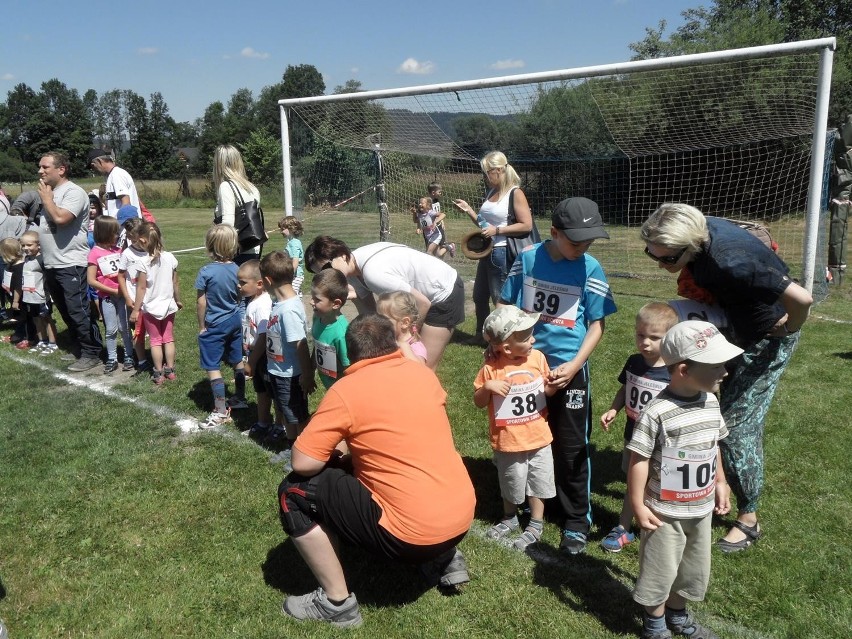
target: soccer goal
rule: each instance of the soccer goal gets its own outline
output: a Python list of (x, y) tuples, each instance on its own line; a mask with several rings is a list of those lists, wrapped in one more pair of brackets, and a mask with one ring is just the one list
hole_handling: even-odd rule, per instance
[[(286, 210), (304, 216), (309, 233), (311, 216), (332, 215), (342, 232), (354, 225), (373, 229), (368, 240), (388, 239), (423, 248), (409, 209), (433, 181), (441, 184), (448, 236), (453, 240), (474, 229), (467, 217), (455, 210), (450, 200), (461, 197), (477, 208), (486, 192), (478, 160), (490, 150), (502, 150), (522, 178), (522, 185), (542, 234), (548, 234), (550, 215), (556, 203), (568, 196), (584, 196), (597, 201), (612, 240), (596, 242), (593, 251), (611, 276), (656, 277), (655, 264), (643, 256), (637, 228), (661, 202), (689, 202), (708, 215), (759, 222), (769, 227), (783, 257), (800, 281), (818, 296), (825, 286), (827, 203), (825, 181), (833, 137), (826, 135), (829, 86), (835, 42), (834, 38), (446, 84), (280, 100)], [(455, 263), (463, 267), (465, 259), (457, 255)]]

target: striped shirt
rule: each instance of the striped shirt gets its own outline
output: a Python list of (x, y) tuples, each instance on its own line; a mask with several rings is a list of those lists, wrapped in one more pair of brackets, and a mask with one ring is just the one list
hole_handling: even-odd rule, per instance
[[(661, 496), (661, 474), (680, 476), (682, 466), (663, 462), (663, 447), (691, 451), (715, 451), (720, 440), (727, 436), (728, 432), (715, 395), (703, 392), (694, 397), (684, 398), (675, 395), (667, 388), (647, 404), (635, 425), (633, 435), (626, 448), (650, 460), (648, 478), (644, 492), (644, 504), (657, 514), (679, 519), (699, 518), (711, 513), (715, 502), (715, 484), (711, 484), (709, 492), (699, 499), (691, 501), (664, 500)], [(712, 454), (711, 467), (715, 469), (716, 454)]]

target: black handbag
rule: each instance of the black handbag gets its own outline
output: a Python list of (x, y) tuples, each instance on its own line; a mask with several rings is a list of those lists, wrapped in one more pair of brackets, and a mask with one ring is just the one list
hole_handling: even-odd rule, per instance
[[(518, 254), (526, 247), (541, 242), (541, 238), (534, 219), (531, 215), (531, 229), (526, 235), (516, 237), (506, 236), (507, 241), (506, 248), (506, 264), (507, 270), (511, 269)], [(514, 192), (519, 187), (514, 187), (511, 191), (508, 204), (508, 208), (507, 225), (511, 225), (517, 222), (514, 211)]]
[(227, 181), (234, 193), (236, 202), (234, 227), (237, 232), (240, 250), (244, 252), (263, 244), (269, 239), (265, 229), (265, 223), (263, 211), (259, 204), (256, 200), (244, 201), (240, 192), (231, 181)]

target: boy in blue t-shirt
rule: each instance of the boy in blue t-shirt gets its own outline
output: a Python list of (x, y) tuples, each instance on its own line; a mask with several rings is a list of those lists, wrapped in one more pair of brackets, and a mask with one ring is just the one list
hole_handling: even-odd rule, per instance
[(537, 348), (544, 353), (551, 369), (550, 381), (560, 389), (547, 400), (549, 424), (554, 436), (553, 449), (558, 501), (566, 518), (559, 549), (573, 555), (584, 553), (591, 524), (589, 446), (591, 430), (591, 409), (588, 358), (603, 336), (605, 317), (617, 311), (609, 286), (599, 261), (586, 253), (595, 239), (608, 237), (596, 204), (587, 198), (576, 197), (564, 200), (557, 205), (552, 216), (551, 239), (528, 247), (520, 253), (510, 270), (500, 296), (502, 304), (513, 304), (528, 312), (542, 314), (534, 330)]
[(311, 333), (314, 343), (314, 355), (313, 360), (323, 385), (327, 389), (342, 376), (345, 369), (350, 364), (346, 345), (345, 336), (349, 323), (341, 310), (348, 297), (348, 282), (346, 276), (335, 269), (327, 269), (321, 271), (314, 276), (311, 287), (311, 304), (313, 311), (313, 319)]
[[(679, 322), (677, 312), (668, 304), (660, 302), (652, 302), (643, 306), (637, 313), (635, 327), (635, 342), (638, 352), (629, 357), (618, 377), (621, 386), (614, 397), (610, 409), (600, 417), (601, 427), (607, 432), (621, 408), (625, 409), (627, 417), (624, 432), (625, 446), (632, 437), (634, 425), (646, 404), (668, 385), (670, 376), (660, 353), (660, 344), (667, 331)], [(618, 525), (611, 530), (601, 542), (602, 549), (616, 553), (635, 540), (635, 535), (631, 532), (633, 513), (629, 498), (625, 493)], [(622, 469), (626, 474), (631, 454), (625, 447), (622, 459)]]
[(303, 304), (292, 286), (294, 271), (291, 258), (284, 251), (276, 251), (267, 255), (261, 260), (260, 269), (266, 287), (274, 300), (266, 331), (267, 370), (270, 382), (270, 392), (277, 412), (283, 415), (285, 427), (272, 429), (263, 443), (269, 447), (278, 448), (285, 444), (285, 438), (291, 444), (305, 426), (309, 418), (307, 396), (315, 390), (314, 373), (307, 341), (307, 320)]

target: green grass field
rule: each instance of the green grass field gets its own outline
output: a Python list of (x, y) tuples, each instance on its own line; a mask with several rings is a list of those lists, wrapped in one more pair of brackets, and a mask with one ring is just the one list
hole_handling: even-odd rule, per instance
[[(66, 375), (57, 355), (41, 358), (0, 344), (0, 613), (14, 638), (331, 637), (341, 633), (323, 625), (295, 623), (280, 614), (282, 596), (310, 591), (316, 585), (277, 522), (275, 491), (282, 473), (265, 452), (231, 428), (225, 433), (184, 434), (175, 422), (184, 417), (201, 418), (211, 409), (209, 387), (198, 365), (193, 281), (206, 256), (199, 251), (178, 254), (184, 308), (177, 317), (178, 381), (156, 390), (149, 382), (121, 378), (121, 384), (103, 386), (99, 370), (77, 377)], [(732, 557), (714, 552), (711, 584), (706, 601), (693, 607), (696, 614), (723, 638), (845, 637), (852, 614), (852, 556), (846, 538), (852, 515), (852, 493), (847, 480), (852, 366), (852, 296), (846, 283), (814, 310), (769, 414), (766, 429), (766, 489), (760, 512), (765, 537), (749, 552)], [(608, 434), (596, 427), (593, 437), (593, 503), (596, 526), (586, 555), (571, 560), (558, 554), (559, 527), (549, 522), (541, 545), (525, 556), (486, 540), (483, 532), (501, 512), (496, 475), (490, 460), (486, 415), (471, 402), (472, 381), (482, 357), (479, 350), (452, 342), (437, 373), (448, 393), (448, 409), (456, 441), (476, 487), (478, 501), (473, 529), (462, 544), (473, 578), (462, 595), (448, 598), (422, 587), (415, 570), (376, 560), (352, 548), (343, 554), (350, 585), (360, 600), (366, 625), (347, 634), (353, 637), (631, 637), (640, 631), (637, 609), (629, 597), (639, 564), (636, 544), (610, 556), (597, 543), (616, 522), (625, 485), (620, 469), (622, 415)], [(605, 337), (591, 360), (595, 418), (609, 406), (624, 359), (633, 351), (633, 317), (646, 301), (673, 298), (673, 279), (611, 278), (619, 312), (608, 321)], [(211, 215), (209, 209), (156, 210), (169, 251), (201, 246)], [(327, 213), (308, 217), (303, 241), (328, 232), (356, 245), (375, 239), (375, 215), (365, 222), (362, 214)], [(455, 260), (467, 281), (473, 275), (472, 263)], [(236, 420), (242, 429), (253, 422), (251, 408)], [(284, 247), (280, 236), (274, 236), (268, 250)], [(727, 528), (719, 521), (713, 534), (720, 537)], [(460, 333), (473, 330), (471, 316)], [(266, 211), (269, 224), (280, 212)]]

